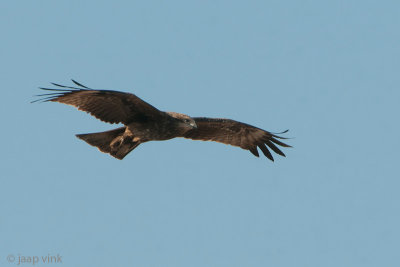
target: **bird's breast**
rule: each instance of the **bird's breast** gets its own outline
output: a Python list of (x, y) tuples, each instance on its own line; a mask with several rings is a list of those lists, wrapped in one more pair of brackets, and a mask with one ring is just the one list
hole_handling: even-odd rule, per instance
[(153, 123), (139, 123), (135, 122), (130, 124), (127, 127), (134, 137), (137, 137), (144, 141), (168, 140), (174, 138), (178, 136), (176, 131), (171, 126), (170, 128), (167, 124)]

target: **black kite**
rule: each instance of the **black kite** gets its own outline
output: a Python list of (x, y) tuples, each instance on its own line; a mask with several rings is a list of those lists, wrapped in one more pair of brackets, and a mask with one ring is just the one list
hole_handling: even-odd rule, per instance
[(126, 126), (104, 132), (75, 135), (91, 145), (96, 147), (101, 151), (121, 160), (130, 152), (139, 145), (145, 142), (159, 140), (166, 140), (178, 137), (188, 138), (193, 140), (214, 141), (239, 147), (246, 150), (259, 157), (257, 147), (261, 149), (264, 155), (272, 161), (275, 160), (267, 147), (281, 156), (286, 156), (276, 145), (284, 147), (291, 147), (277, 139), (287, 139), (278, 135), (244, 123), (228, 119), (197, 117), (193, 118), (183, 114), (172, 112), (163, 112), (130, 93), (108, 90), (93, 90), (73, 80), (77, 87), (65, 86), (53, 83), (52, 84), (63, 89), (39, 88), (43, 90), (57, 91), (53, 93), (38, 95), (46, 97), (35, 101), (46, 101), (58, 102), (71, 105), (94, 116), (101, 121), (113, 124), (121, 123)]

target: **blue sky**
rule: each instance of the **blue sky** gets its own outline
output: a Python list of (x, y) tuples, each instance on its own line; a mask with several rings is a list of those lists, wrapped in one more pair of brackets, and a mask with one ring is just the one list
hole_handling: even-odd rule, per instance
[[(62, 266), (147, 266), (400, 266), (399, 162), (400, 38), (400, 2), (394, 1), (218, 1), (1, 1), (0, 6), (2, 101), (2, 137), (0, 204), (0, 266), (16, 266), (20, 257), (62, 255)], [(182, 112), (194, 116), (224, 117), (239, 120), (274, 132), (290, 129), (288, 142), (295, 148), (285, 150), (287, 158), (277, 157), (273, 164), (265, 158), (256, 158), (246, 151), (216, 143), (180, 139), (142, 144), (121, 162), (76, 139), (75, 134), (108, 130), (116, 126), (105, 124), (82, 112), (58, 103), (30, 104), (39, 87), (54, 82), (69, 85), (72, 78), (91, 87), (132, 92), (162, 110)]]

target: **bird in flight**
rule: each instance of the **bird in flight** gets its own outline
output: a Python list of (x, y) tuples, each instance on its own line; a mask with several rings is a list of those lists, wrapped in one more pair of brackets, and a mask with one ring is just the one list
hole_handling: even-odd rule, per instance
[(160, 141), (180, 137), (196, 140), (220, 142), (247, 150), (259, 158), (258, 147), (267, 158), (275, 161), (269, 149), (282, 156), (286, 155), (276, 146), (287, 147), (292, 147), (277, 139), (288, 139), (278, 135), (288, 132), (287, 130), (281, 133), (272, 133), (253, 126), (230, 119), (198, 117), (191, 117), (184, 114), (173, 112), (162, 112), (133, 94), (129, 93), (110, 90), (99, 90), (91, 89), (73, 80), (74, 86), (68, 86), (52, 83), (56, 88), (39, 88), (53, 92), (44, 94), (36, 95), (43, 98), (32, 101), (57, 102), (71, 105), (94, 116), (101, 121), (113, 124), (122, 123), (123, 127), (104, 132), (81, 134), (75, 135), (80, 139), (97, 148), (101, 151), (121, 160), (130, 152), (141, 144), (150, 141)]

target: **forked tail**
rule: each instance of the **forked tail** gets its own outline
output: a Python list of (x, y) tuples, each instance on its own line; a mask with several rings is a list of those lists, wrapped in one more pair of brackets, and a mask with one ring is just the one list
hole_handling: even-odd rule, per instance
[(140, 144), (140, 142), (135, 142), (132, 140), (132, 136), (124, 136), (125, 131), (126, 127), (123, 127), (112, 130), (98, 133), (80, 134), (75, 135), (79, 138), (83, 140), (89, 144), (98, 148), (101, 152), (107, 153), (116, 158), (121, 160), (130, 152)]

